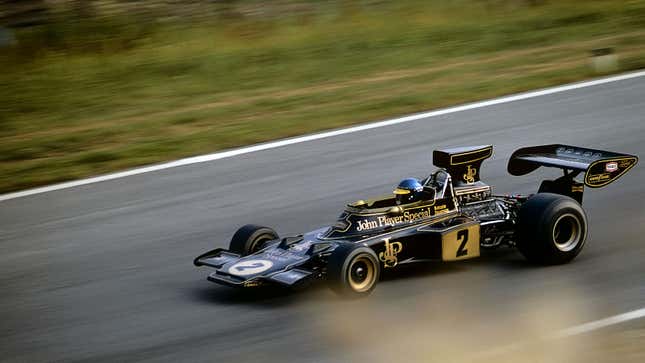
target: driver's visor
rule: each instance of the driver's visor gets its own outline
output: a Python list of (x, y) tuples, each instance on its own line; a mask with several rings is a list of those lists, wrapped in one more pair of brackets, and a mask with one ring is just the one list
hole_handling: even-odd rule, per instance
[(400, 195), (409, 194), (412, 192), (409, 190), (398, 188), (397, 188), (392, 192), (395, 194)]

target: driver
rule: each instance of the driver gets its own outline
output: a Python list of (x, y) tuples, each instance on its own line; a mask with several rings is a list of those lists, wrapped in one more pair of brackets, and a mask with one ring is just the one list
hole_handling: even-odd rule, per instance
[(422, 200), (423, 192), (423, 187), (419, 180), (415, 178), (406, 178), (400, 182), (396, 188), (393, 192), (396, 197), (396, 201), (397, 205), (413, 203)]

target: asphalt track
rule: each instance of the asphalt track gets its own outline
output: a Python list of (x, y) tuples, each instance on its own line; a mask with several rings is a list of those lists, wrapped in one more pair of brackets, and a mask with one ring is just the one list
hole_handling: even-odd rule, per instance
[(357, 301), (340, 300), (322, 285), (296, 293), (274, 289), (245, 293), (206, 282), (207, 269), (192, 267), (192, 258), (207, 249), (225, 245), (238, 226), (251, 222), (273, 226), (281, 234), (298, 233), (331, 223), (347, 201), (388, 193), (404, 176), (423, 176), (431, 170), (431, 152), (434, 148), (494, 143), (494, 157), (484, 163), (481, 176), (500, 193), (529, 193), (535, 191), (541, 177), (557, 175), (556, 171), (544, 171), (522, 177), (508, 177), (505, 168), (508, 156), (518, 147), (556, 142), (645, 155), (645, 77), (632, 79), (429, 118), (217, 160), (0, 202), (0, 361), (164, 361), (279, 362), (394, 361), (520, 361), (538, 358), (548, 361), (610, 361), (618, 353), (623, 361), (642, 361), (645, 319), (637, 319), (573, 338), (551, 340), (539, 338), (569, 327), (645, 307), (645, 187), (645, 172), (641, 164), (613, 184), (600, 190), (587, 190), (584, 203), (591, 224), (586, 248), (572, 264), (546, 268), (531, 266), (514, 250), (498, 249), (470, 262), (424, 265), (387, 273), (371, 297)]

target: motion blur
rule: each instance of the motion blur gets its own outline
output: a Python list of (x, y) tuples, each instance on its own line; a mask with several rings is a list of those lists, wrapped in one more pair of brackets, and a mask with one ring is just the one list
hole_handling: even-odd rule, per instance
[(203, 0), (181, 1), (69, 0), (2, 0), (0, 30), (0, 193), (233, 147), (510, 93), (644, 66), (643, 28), (645, 24), (645, 2), (632, 0), (556, 1), (543, 0), (379, 1), (371, 0), (281, 1)]
[[(561, 142), (645, 156), (645, 0), (94, 0), (0, 0), (0, 197), (0, 243), (0, 361), (333, 362), (645, 362), (645, 243), (645, 170), (640, 163), (609, 187), (584, 194), (589, 230), (584, 249), (571, 264), (544, 268), (530, 265), (517, 251), (500, 246), (464, 263), (419, 264), (384, 273), (369, 299), (341, 300), (321, 283), (304, 292), (269, 288), (241, 292), (205, 282), (205, 273), (190, 263), (201, 252), (226, 247), (237, 229), (247, 222), (272, 226), (282, 237), (331, 225), (348, 201), (390, 193), (403, 178), (430, 170), (432, 150), (471, 145), (496, 144), (484, 171), (468, 167), (457, 175), (468, 182), (480, 177), (498, 193), (535, 194), (540, 181), (562, 177), (543, 167), (527, 179), (508, 175), (506, 164), (514, 149)], [(446, 111), (370, 128), (199, 163), (26, 195), (4, 194), (207, 153), (440, 108)], [(603, 79), (498, 102), (487, 102), (490, 98), (597, 78)], [(393, 239), (378, 261), (394, 264), (400, 247)], [(591, 184), (621, 169), (615, 160)], [(469, 107), (446, 107), (484, 100)], [(373, 223), (395, 224), (401, 221), (385, 219)]]

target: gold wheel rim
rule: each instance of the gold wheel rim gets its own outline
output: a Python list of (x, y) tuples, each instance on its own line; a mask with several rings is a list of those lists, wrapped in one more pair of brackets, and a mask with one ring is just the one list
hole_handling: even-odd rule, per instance
[(553, 240), (557, 249), (564, 252), (570, 251), (576, 248), (580, 243), (582, 239), (582, 229), (580, 220), (573, 214), (568, 213), (559, 217), (554, 224), (553, 231)]
[(376, 275), (376, 269), (372, 260), (365, 256), (360, 256), (351, 261), (348, 270), (348, 278), (350, 287), (357, 292), (364, 292), (370, 289), (373, 284), (374, 284)]

